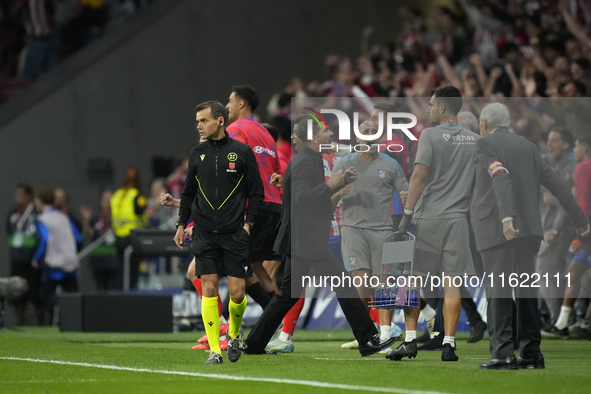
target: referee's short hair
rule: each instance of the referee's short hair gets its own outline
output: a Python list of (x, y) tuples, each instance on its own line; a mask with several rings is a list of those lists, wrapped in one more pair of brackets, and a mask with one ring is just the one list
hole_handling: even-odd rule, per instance
[(257, 93), (252, 86), (248, 85), (240, 85), (238, 86), (233, 86), (232, 91), (241, 99), (246, 101), (253, 113), (258, 106), (259, 102), (259, 97)]
[(435, 96), (438, 102), (444, 104), (448, 112), (455, 116), (458, 114), (462, 106), (462, 97), (461, 92), (457, 88), (452, 85), (448, 85), (437, 88), (431, 92), (431, 96)]
[(224, 126), (227, 125), (228, 119), (228, 112), (224, 105), (217, 101), (213, 100), (210, 100), (199, 104), (196, 107), (196, 113), (206, 109), (210, 107), (213, 118), (216, 120), (221, 117), (224, 119)]

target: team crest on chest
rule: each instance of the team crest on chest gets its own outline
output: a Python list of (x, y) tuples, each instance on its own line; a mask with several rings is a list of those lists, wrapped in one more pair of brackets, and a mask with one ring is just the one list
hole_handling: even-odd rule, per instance
[(378, 176), (381, 178), (385, 178), (386, 176), (386, 170), (382, 169), (378, 169)]

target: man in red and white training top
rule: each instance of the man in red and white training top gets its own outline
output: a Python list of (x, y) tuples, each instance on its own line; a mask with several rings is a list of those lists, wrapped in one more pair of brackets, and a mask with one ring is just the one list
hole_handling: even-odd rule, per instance
[(273, 173), (282, 174), (274, 140), (269, 133), (254, 117), (254, 112), (259, 102), (258, 93), (249, 85), (233, 86), (226, 109), (228, 109), (230, 125), (225, 129), (231, 138), (249, 145), (254, 152), (264, 187), (264, 200), (259, 212), (256, 223), (251, 224), (250, 247), (249, 252), (251, 265), (261, 284), (267, 292), (275, 292), (276, 286), (262, 265), (263, 261), (273, 259), (273, 245), (277, 235), (278, 225), (280, 219), (282, 198), (281, 193), (278, 189), (270, 184), (270, 180)]

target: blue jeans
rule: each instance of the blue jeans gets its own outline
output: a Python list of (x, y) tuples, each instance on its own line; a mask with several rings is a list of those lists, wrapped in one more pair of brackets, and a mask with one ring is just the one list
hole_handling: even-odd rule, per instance
[(28, 46), (23, 73), (25, 77), (32, 79), (36, 79), (41, 73), (45, 73), (50, 71), (57, 66), (57, 40), (53, 37), (48, 37), (44, 38), (36, 38), (32, 40)]

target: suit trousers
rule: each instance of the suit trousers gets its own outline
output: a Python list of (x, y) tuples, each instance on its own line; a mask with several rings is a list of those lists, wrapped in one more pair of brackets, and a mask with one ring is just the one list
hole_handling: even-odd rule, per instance
[[(288, 255), (280, 294), (276, 294), (268, 305), (245, 341), (248, 347), (247, 354), (261, 354), (277, 328), (286, 314), (299, 299), (302, 289), (302, 276), (308, 275), (312, 268), (317, 275), (326, 276), (324, 275), (343, 277), (341, 276), (351, 277), (336, 256), (327, 247), (323, 257), (318, 259), (311, 259)], [(353, 333), (360, 345), (368, 342), (372, 336), (377, 335), (377, 330), (369, 316), (354, 286), (333, 287), (339, 303), (347, 320), (352, 328)]]
[[(490, 350), (492, 359), (510, 357), (513, 353), (513, 318), (512, 308), (514, 291), (517, 310), (516, 317), (517, 338), (519, 342), (520, 356), (526, 358), (536, 357), (541, 353), (540, 348), (541, 336), (538, 327), (539, 316), (537, 296), (537, 288), (521, 286), (523, 279), (519, 279), (517, 286), (512, 288), (509, 284), (509, 275), (513, 273), (521, 274), (526, 272), (530, 277), (535, 271), (534, 257), (539, 249), (540, 243), (539, 238), (534, 236), (528, 236), (512, 240), (482, 251), (482, 255), (486, 277), (486, 290), (488, 303), (487, 320), (490, 339)], [(504, 273), (504, 287), (500, 278)], [(493, 281), (488, 277), (493, 273)], [(523, 284), (531, 284), (531, 280)]]

